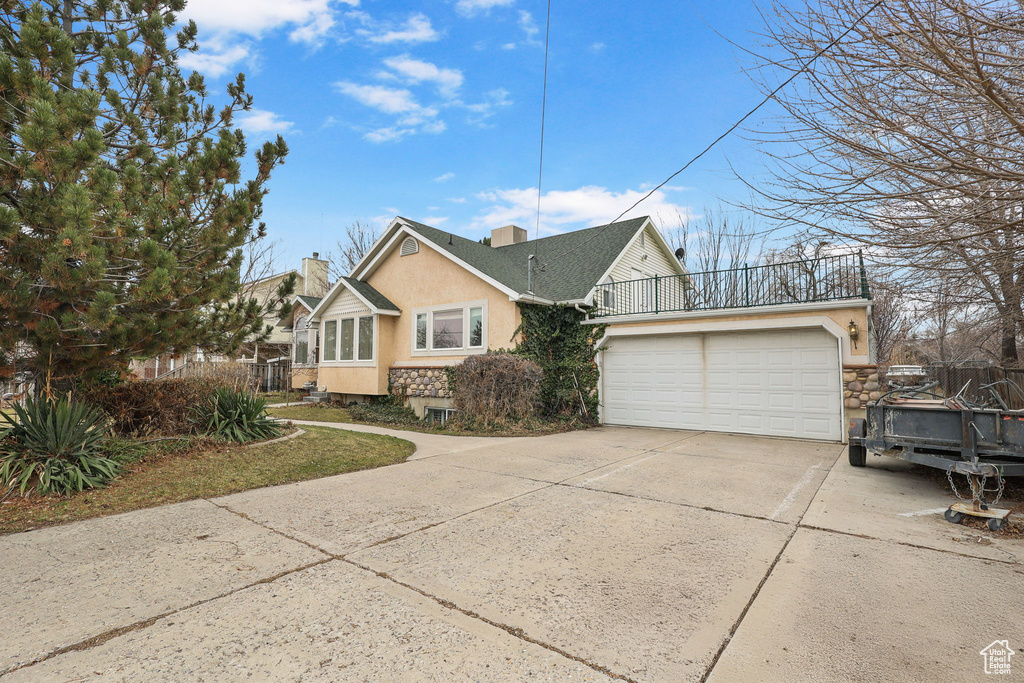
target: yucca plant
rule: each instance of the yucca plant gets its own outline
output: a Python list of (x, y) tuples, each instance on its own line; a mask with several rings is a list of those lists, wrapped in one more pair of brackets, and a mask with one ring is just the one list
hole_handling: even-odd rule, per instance
[(254, 395), (222, 388), (218, 389), (207, 404), (200, 405), (196, 412), (195, 421), (200, 429), (208, 434), (230, 441), (239, 443), (267, 439), (280, 435), (280, 428), (277, 423), (267, 416), (265, 400)]
[(41, 495), (53, 493), (64, 495), (103, 485), (119, 474), (120, 465), (103, 454), (101, 450), (106, 433), (105, 418), (101, 412), (85, 404), (62, 399), (56, 401), (48, 399), (37, 400), (29, 398), (24, 405), (14, 405), (14, 416), (0, 412), (0, 494), (16, 489), (23, 495), (32, 487)]

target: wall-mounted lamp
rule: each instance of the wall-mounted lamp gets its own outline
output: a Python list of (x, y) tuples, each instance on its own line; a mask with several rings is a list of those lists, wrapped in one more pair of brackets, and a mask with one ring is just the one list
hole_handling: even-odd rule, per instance
[(848, 325), (847, 331), (855, 349), (858, 347), (856, 343), (859, 336), (859, 328), (857, 324), (856, 324), (852, 319)]

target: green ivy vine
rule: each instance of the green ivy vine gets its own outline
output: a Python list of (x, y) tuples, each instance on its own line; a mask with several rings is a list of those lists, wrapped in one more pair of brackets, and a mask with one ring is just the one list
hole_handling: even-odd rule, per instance
[(604, 335), (605, 325), (582, 325), (586, 314), (571, 306), (555, 305), (519, 304), (521, 323), (516, 332), (521, 340), (512, 352), (538, 364), (544, 371), (541, 393), (543, 409), (549, 416), (578, 415), (596, 421), (599, 399), (598, 392), (599, 370), (595, 360), (598, 349), (596, 345)]

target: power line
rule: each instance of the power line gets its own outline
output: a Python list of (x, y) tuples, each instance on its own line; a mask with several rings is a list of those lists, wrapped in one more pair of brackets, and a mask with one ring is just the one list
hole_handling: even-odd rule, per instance
[(551, 258), (556, 259), (581, 248), (597, 237), (612, 224), (616, 223), (625, 215), (660, 189), (702, 157), (723, 139), (729, 135), (747, 119), (755, 113), (798, 76), (809, 68), (819, 57), (837, 44), (851, 32), (862, 21), (879, 6), (883, 4), (884, 0), (878, 0), (862, 14), (854, 20), (845, 31), (809, 58), (799, 68), (731, 126), (679, 169), (647, 193), (615, 218), (578, 245)]
[[(538, 176), (537, 205), (535, 229), (535, 239), (540, 239), (539, 228), (541, 211), (542, 189), (543, 158), (545, 129), (546, 107), (546, 98), (548, 67), (548, 60), (550, 29), (551, 0), (547, 0), (547, 8), (545, 38), (544, 66), (543, 75), (542, 100), (542, 109), (540, 135), (540, 146)], [(536, 249), (534, 256), (536, 260)]]

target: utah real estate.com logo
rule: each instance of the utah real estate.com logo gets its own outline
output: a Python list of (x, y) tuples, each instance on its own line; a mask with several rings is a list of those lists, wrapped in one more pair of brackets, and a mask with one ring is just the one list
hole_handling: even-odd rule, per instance
[(979, 652), (984, 658), (984, 670), (985, 674), (1011, 674), (1011, 657), (1016, 653), (1009, 648), (1008, 640), (997, 640)]

